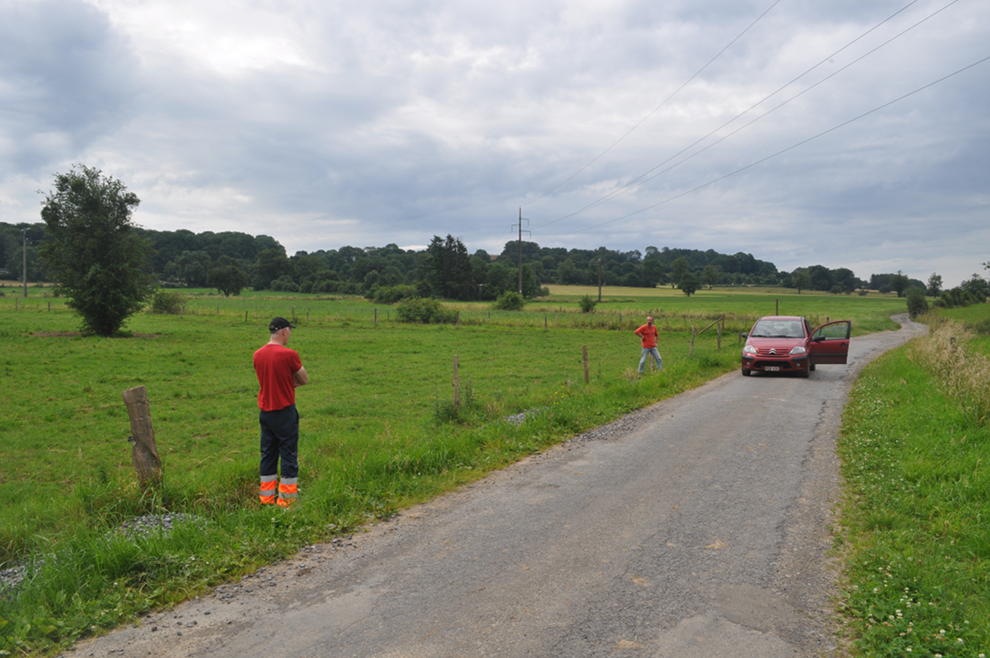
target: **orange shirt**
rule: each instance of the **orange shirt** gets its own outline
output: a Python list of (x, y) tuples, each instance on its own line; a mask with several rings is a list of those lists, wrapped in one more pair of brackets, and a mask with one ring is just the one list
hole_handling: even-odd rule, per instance
[(276, 411), (295, 404), (295, 385), (294, 374), (301, 368), (302, 364), (297, 352), (281, 345), (268, 343), (254, 353), (253, 361), (260, 387), (258, 397), (258, 407), (264, 411)]
[(634, 333), (642, 337), (642, 347), (646, 349), (653, 348), (657, 346), (658, 331), (655, 325), (645, 324), (635, 330)]

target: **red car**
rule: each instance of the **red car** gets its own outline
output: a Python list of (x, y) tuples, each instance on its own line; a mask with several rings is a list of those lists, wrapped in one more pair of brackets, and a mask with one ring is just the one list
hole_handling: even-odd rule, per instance
[(767, 316), (759, 319), (745, 336), (746, 342), (741, 354), (741, 373), (747, 377), (754, 371), (772, 373), (794, 373), (802, 377), (808, 377), (818, 364), (847, 364), (851, 325), (851, 321), (845, 320), (826, 323), (812, 330), (806, 318), (797, 316)]

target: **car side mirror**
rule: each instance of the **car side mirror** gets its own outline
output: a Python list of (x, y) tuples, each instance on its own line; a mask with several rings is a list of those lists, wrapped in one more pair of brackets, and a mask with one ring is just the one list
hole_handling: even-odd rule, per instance
[(739, 337), (742, 339), (747, 339), (748, 337), (748, 333), (746, 332), (740, 332)]

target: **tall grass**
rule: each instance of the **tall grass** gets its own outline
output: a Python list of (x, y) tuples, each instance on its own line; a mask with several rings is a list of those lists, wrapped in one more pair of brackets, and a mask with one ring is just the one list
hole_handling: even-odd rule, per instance
[(968, 334), (958, 323), (947, 322), (934, 325), (931, 335), (882, 357), (865, 369), (853, 390), (845, 415), (839, 449), (846, 486), (840, 533), (843, 556), (847, 565), (842, 610), (848, 622), (855, 655), (985, 656), (990, 650), (990, 460), (990, 435), (984, 397), (990, 386), (985, 358), (966, 347)]

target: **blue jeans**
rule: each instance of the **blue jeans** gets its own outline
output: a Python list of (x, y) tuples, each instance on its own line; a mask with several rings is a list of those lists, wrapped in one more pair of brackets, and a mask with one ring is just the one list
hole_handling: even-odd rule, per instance
[(295, 406), (291, 406), (275, 411), (261, 411), (259, 418), (261, 431), (260, 442), (261, 451), (260, 472), (261, 476), (273, 476), (278, 474), (279, 459), (281, 459), (281, 478), (298, 478), (298, 439), (299, 415)]
[(639, 362), (638, 371), (641, 375), (644, 371), (644, 367), (646, 363), (648, 356), (652, 356), (655, 362), (657, 370), (662, 370), (663, 366), (662, 359), (656, 346), (651, 348), (643, 348), (641, 358)]

